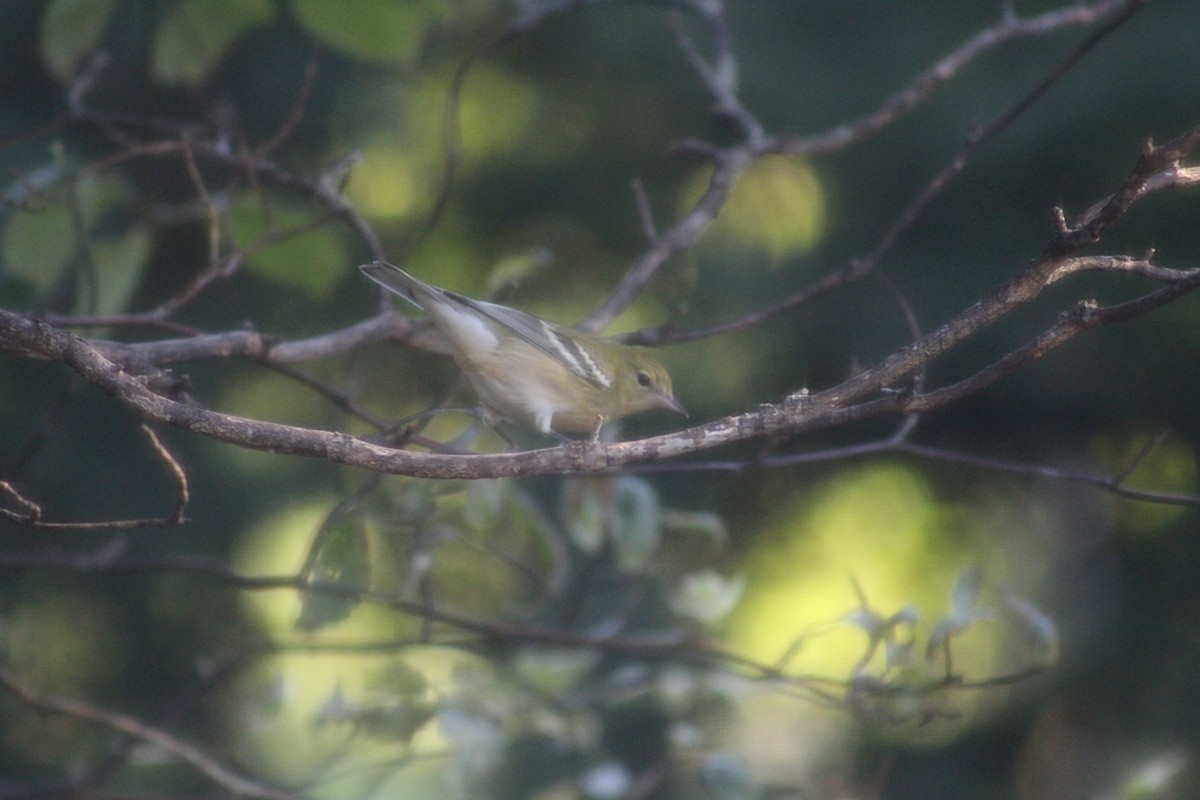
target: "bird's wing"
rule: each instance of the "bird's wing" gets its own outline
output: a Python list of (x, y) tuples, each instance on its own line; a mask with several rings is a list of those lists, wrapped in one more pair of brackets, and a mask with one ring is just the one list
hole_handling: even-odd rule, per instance
[(564, 327), (512, 308), (469, 298), (443, 290), (444, 296), (469, 307), (510, 331), (528, 343), (538, 348), (565, 366), (576, 375), (600, 388), (610, 388), (613, 382), (613, 376), (579, 341), (580, 334), (570, 331)]
[[(496, 304), (472, 299), (456, 293), (426, 284), (393, 265), (381, 261), (359, 267), (365, 275), (386, 288), (425, 310), (430, 301), (442, 301), (443, 307), (457, 305), (493, 322), (546, 353), (581, 378), (601, 388), (610, 388), (614, 378), (577, 339), (581, 334), (568, 332), (566, 328), (518, 310)], [(452, 316), (461, 318), (445, 321), (455, 325), (466, 341), (477, 338), (486, 331), (472, 330), (473, 315), (458, 314)], [(479, 345), (488, 349), (495, 346), (495, 342), (483, 342)]]

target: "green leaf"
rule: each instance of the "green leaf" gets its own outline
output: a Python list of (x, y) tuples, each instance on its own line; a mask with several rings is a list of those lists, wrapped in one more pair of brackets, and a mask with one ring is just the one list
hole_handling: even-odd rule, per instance
[(337, 3), (326, 0), (291, 0), (292, 9), (300, 24), (321, 42), (350, 56), (368, 60), (392, 63), (407, 63), (415, 57), (427, 31), (441, 10), (441, 4), (408, 0), (341, 0)]
[(0, 247), (6, 274), (21, 280), (37, 295), (46, 295), (57, 285), (64, 271), (77, 251), (78, 241), (68, 208), (61, 203), (34, 210), (18, 210), (12, 213), (5, 222)]
[(253, 250), (246, 260), (245, 269), (269, 280), (299, 291), (314, 299), (326, 299), (346, 275), (348, 258), (342, 240), (332, 228), (327, 227), (291, 234), (310, 220), (304, 211), (279, 203), (272, 205), (270, 216), (254, 196), (247, 194), (236, 200), (232, 209), (232, 224), (235, 244), (241, 248), (264, 244), (267, 237), (279, 236), (278, 240)]
[(355, 722), (367, 734), (386, 741), (397, 741), (407, 744), (420, 729), (432, 719), (437, 709), (430, 701), (406, 698), (395, 704), (368, 709), (359, 714)]
[(109, 176), (87, 176), (78, 181), (75, 189), (74, 200), (78, 205), (85, 229), (90, 233), (104, 216), (117, 207), (128, 202), (130, 195), (130, 189), (122, 180)]
[(365, 588), (369, 574), (369, 550), (367, 537), (360, 515), (338, 508), (326, 519), (314, 540), (303, 574), (307, 581), (343, 587), (350, 593), (345, 596), (308, 590), (302, 595), (300, 616), (296, 624), (297, 628), (308, 631), (342, 620), (356, 607), (359, 601), (354, 592)]
[[(804, 161), (792, 156), (766, 156), (758, 159), (739, 176), (720, 215), (706, 230), (701, 242), (703, 248), (713, 248), (718, 255), (749, 251), (766, 256), (770, 265), (776, 267), (816, 246), (824, 236), (827, 228), (825, 188), (816, 172)], [(689, 208), (698, 201), (711, 179), (711, 168), (696, 170), (681, 192), (684, 207)]]
[(115, 0), (50, 0), (41, 21), (40, 40), (40, 49), (42, 57), (50, 71), (60, 79), (67, 80), (75, 74), (81, 60), (95, 48), (106, 28), (115, 4)]
[(406, 662), (399, 660), (387, 662), (383, 669), (373, 674), (366, 683), (369, 689), (375, 694), (390, 698), (402, 697), (409, 698), (416, 698), (424, 695), (428, 689), (428, 681), (423, 673)]
[(559, 650), (531, 650), (522, 650), (514, 657), (512, 667), (513, 673), (519, 677), (523, 685), (531, 687), (547, 697), (555, 697), (563, 695), (573, 686), (577, 684), (598, 660), (597, 654), (585, 651)]
[(614, 511), (612, 521), (612, 533), (619, 564), (624, 570), (636, 570), (645, 566), (658, 549), (661, 538), (661, 505), (656, 491), (651, 484), (641, 479), (625, 477), (617, 481), (613, 497)]
[[(125, 202), (127, 186), (115, 178), (90, 176), (80, 179), (71, 191), (29, 199), (42, 204), (16, 210), (6, 219), (0, 243), (0, 252), (7, 274), (20, 280), (32, 293), (43, 296), (56, 289), (79, 253), (82, 236), (92, 239), (99, 222)], [(148, 229), (138, 224), (121, 234), (105, 236), (90, 242), (90, 253), (97, 270), (95, 282), (80, 278), (79, 287), (86, 289), (94, 286), (99, 296), (79, 292), (75, 312), (115, 313), (125, 310), (142, 277), (153, 244)], [(56, 167), (39, 170), (39, 186), (49, 186), (60, 172)]]
[(545, 247), (536, 247), (503, 257), (490, 269), (484, 289), (482, 293), (484, 297), (493, 297), (535, 277), (554, 261), (553, 253)]
[(348, 722), (353, 720), (357, 709), (347, 698), (340, 682), (335, 685), (333, 692), (317, 710), (314, 716), (314, 720), (318, 726)]
[(198, 84), (206, 78), (237, 39), (253, 28), (269, 22), (275, 14), (271, 0), (181, 0), (170, 7), (155, 37), (152, 54), (152, 71), (156, 79), (165, 84)]
[(356, 703), (347, 698), (339, 682), (330, 696), (316, 712), (315, 721), (318, 726), (350, 724), (368, 735), (388, 741), (398, 741), (407, 744), (422, 727), (432, 719), (437, 709), (434, 703), (419, 696), (420, 692), (404, 693), (397, 696), (390, 696), (381, 702), (369, 703)]
[(605, 500), (607, 494), (604, 489), (608, 482), (588, 480), (571, 481), (565, 494), (565, 513), (566, 527), (573, 543), (586, 554), (593, 555), (599, 552), (604, 543), (606, 521)]
[[(92, 254), (97, 270), (96, 290), (97, 294), (94, 305), (95, 312), (102, 315), (122, 313), (127, 310), (130, 302), (144, 274), (152, 248), (152, 237), (146, 227), (138, 225), (132, 228), (122, 235), (101, 240), (92, 246)], [(78, 304), (85, 300), (85, 296), (81, 292), (77, 297)]]

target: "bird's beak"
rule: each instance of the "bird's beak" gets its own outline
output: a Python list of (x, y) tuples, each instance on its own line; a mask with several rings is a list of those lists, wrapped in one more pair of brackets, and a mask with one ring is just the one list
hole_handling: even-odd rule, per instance
[(689, 419), (689, 414), (679, 401), (675, 399), (672, 395), (658, 395), (659, 404), (664, 409), (682, 416)]

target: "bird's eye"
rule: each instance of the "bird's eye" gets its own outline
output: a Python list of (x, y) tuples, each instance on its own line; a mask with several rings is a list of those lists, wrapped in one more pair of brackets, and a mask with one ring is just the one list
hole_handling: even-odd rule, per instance
[(637, 373), (637, 381), (640, 386), (644, 387), (648, 387), (651, 383), (651, 379), (649, 374), (645, 372), (641, 371)]

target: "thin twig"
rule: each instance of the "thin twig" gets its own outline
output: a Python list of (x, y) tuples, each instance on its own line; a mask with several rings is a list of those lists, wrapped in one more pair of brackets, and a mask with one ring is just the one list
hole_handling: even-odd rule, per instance
[(169, 524), (175, 525), (186, 522), (185, 512), (190, 500), (189, 484), (185, 470), (174, 456), (165, 446), (155, 431), (148, 425), (144, 423), (140, 426), (149, 439), (155, 451), (166, 465), (176, 482), (178, 491), (175, 512), (171, 515)]
[(208, 267), (206, 271), (219, 272), (221, 259), (220, 250), (220, 229), (218, 212), (196, 162), (192, 144), (190, 138), (184, 137), (182, 152), (187, 173), (204, 210), (208, 228)]
[(1010, 126), (1038, 101), (1096, 46), (1108, 36), (1125, 24), (1147, 4), (1148, 0), (1132, 0), (1118, 13), (1086, 37), (1057, 65), (1011, 107), (993, 121), (976, 129), (940, 172), (926, 184), (888, 228), (874, 248), (859, 261), (861, 269), (872, 269), (922, 214), (931, 201), (941, 194), (949, 184), (965, 167), (978, 150)]
[[(922, 188), (881, 237), (878, 243), (864, 256), (771, 305), (726, 322), (694, 329), (645, 330), (623, 337), (630, 343), (654, 345), (685, 342), (748, 329), (810, 302), (840, 287), (857, 281), (870, 274), (903, 233), (964, 168), (973, 153), (1010, 125), (1103, 38), (1125, 23), (1148, 0), (1125, 0), (1125, 9), (1083, 41), (1070, 56), (1052, 70), (1018, 102), (989, 125), (977, 129), (944, 168)], [(939, 86), (954, 76), (963, 66), (993, 47), (1015, 38), (1045, 34), (1062, 27), (1091, 23), (1106, 16), (1123, 3), (1108, 0), (1091, 6), (1079, 6), (1049, 13), (1026, 21), (1007, 16), (1000, 24), (979, 34), (921, 75), (914, 83), (890, 99), (881, 110), (828, 133), (805, 139), (780, 139), (758, 148), (763, 152), (809, 155), (840, 149), (885, 127), (931, 94)], [(700, 57), (691, 54), (688, 59), (693, 62)], [(720, 205), (713, 204), (714, 215)]]
[(303, 118), (309, 100), (310, 100), (318, 69), (319, 51), (315, 46), (311, 51), (305, 65), (301, 87), (286, 117), (274, 134), (254, 149), (254, 156), (260, 158), (268, 156), (282, 145), (293, 133)]
[(768, 148), (775, 153), (810, 156), (840, 151), (881, 131), (931, 97), (939, 88), (955, 78), (963, 68), (989, 51), (1016, 39), (1045, 36), (1063, 28), (1094, 24), (1127, 4), (1130, 0), (1104, 0), (1091, 4), (1076, 4), (1023, 20), (1008, 12), (998, 24), (975, 34), (958, 48), (928, 68), (908, 85), (888, 98), (879, 108), (850, 123), (841, 124), (828, 131), (808, 136), (781, 136)]
[(0, 479), (0, 490), (25, 510), (25, 514), (0, 507), (0, 517), (20, 525), (33, 529), (60, 532), (91, 532), (132, 530), (156, 527), (172, 527), (184, 524), (188, 521), (185, 514), (190, 498), (190, 492), (186, 472), (150, 426), (144, 423), (140, 425), (155, 452), (165, 465), (176, 483), (177, 497), (175, 509), (171, 514), (161, 517), (82, 522), (48, 522), (44, 520), (44, 511), (38, 503), (26, 497), (9, 481)]
[(297, 795), (262, 783), (242, 775), (223, 764), (206, 752), (166, 731), (147, 724), (138, 719), (73, 698), (39, 692), (8, 670), (0, 667), (0, 686), (31, 708), (44, 713), (60, 714), (98, 724), (156, 747), (198, 770), (215, 783), (237, 796), (270, 800), (296, 800)]

